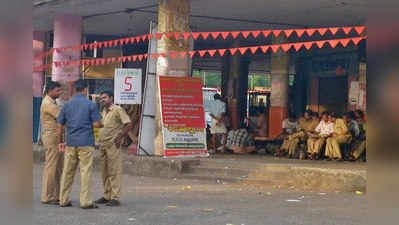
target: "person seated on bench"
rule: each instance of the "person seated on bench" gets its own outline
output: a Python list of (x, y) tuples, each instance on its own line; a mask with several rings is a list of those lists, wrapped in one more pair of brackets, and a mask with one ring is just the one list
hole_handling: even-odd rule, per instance
[(313, 132), (318, 124), (318, 121), (313, 119), (312, 116), (313, 112), (309, 110), (305, 111), (305, 112), (303, 117), (299, 119), (298, 124), (299, 128), (298, 131), (291, 135), (286, 138), (280, 148), (280, 152), (284, 152), (288, 151), (288, 155), (291, 159), (296, 154), (296, 150), (300, 142), (302, 141), (302, 142), (306, 141), (308, 136), (308, 132)]
[(359, 159), (363, 154), (366, 150), (366, 124), (367, 123), (363, 124), (363, 130), (362, 130), (360, 135), (359, 136), (355, 141), (353, 145), (353, 151), (350, 156), (349, 159), (351, 161), (355, 161)]
[(322, 119), (314, 131), (312, 131), (308, 132), (309, 137), (307, 141), (307, 148), (308, 156), (309, 160), (318, 159), (320, 152), (326, 141), (326, 138), (330, 136), (333, 132), (333, 126), (334, 125), (331, 121), (330, 123), (329, 114), (327, 111), (322, 113)]
[(333, 159), (339, 161), (343, 161), (343, 159), (340, 146), (342, 144), (349, 144), (351, 140), (352, 136), (344, 120), (340, 118), (338, 114), (333, 112), (330, 116), (331, 122), (334, 123), (333, 128), (333, 132), (331, 136), (327, 139), (326, 146), (325, 156), (327, 160), (329, 160)]
[(229, 131), (228, 133), (226, 145), (225, 147), (227, 151), (231, 151), (238, 154), (242, 154), (254, 152), (256, 150), (255, 143), (253, 136), (249, 134), (244, 123), (242, 123), (238, 129)]
[(360, 134), (360, 129), (358, 123), (355, 118), (355, 114), (352, 110), (351, 112), (348, 112), (344, 113), (342, 118), (347, 126), (352, 137), (351, 142), (349, 147), (344, 150), (346, 150), (343, 154), (344, 159), (347, 159), (349, 157), (350, 157), (352, 151), (351, 146), (357, 142)]

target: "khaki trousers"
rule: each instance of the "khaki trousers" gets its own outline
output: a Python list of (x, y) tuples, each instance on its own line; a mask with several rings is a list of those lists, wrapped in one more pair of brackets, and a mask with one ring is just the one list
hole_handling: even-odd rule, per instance
[(297, 148), (300, 141), (301, 140), (305, 139), (306, 136), (305, 132), (301, 131), (300, 131), (289, 136), (285, 139), (280, 149), (284, 151), (288, 151), (288, 154), (291, 155), (295, 155), (296, 153)]
[(82, 147), (66, 147), (64, 162), (64, 169), (62, 174), (60, 196), (60, 204), (63, 205), (67, 204), (69, 201), (69, 195), (72, 189), (72, 186), (78, 165), (80, 166), (81, 180), (80, 203), (81, 207), (89, 206), (93, 204), (91, 196), (91, 181), (92, 171), (93, 157), (94, 147), (88, 146)]
[(121, 149), (116, 147), (112, 141), (110, 142), (106, 142), (100, 143), (100, 160), (102, 176), (103, 183), (104, 189), (104, 198), (107, 200), (120, 200), (121, 187), (122, 165)]
[(310, 137), (312, 138), (308, 138), (307, 143), (307, 152), (310, 154), (319, 154), (322, 148), (326, 141), (326, 139), (324, 138), (316, 138)]
[(358, 159), (366, 149), (366, 141), (361, 141), (355, 148), (355, 149), (353, 153), (353, 157), (356, 159)]
[(63, 153), (59, 152), (58, 147), (56, 141), (51, 141), (44, 137), (43, 136), (43, 141), (45, 149), (45, 165), (43, 170), (42, 185), (41, 201), (44, 202), (55, 201), (59, 200), (60, 190), (60, 185), (62, 173), (63, 165)]
[(342, 159), (341, 149), (340, 148), (340, 144), (347, 143), (349, 143), (351, 139), (351, 136), (349, 135), (340, 135), (342, 136), (332, 137), (327, 139), (326, 149), (325, 154), (325, 156), (330, 158), (333, 159), (335, 158)]

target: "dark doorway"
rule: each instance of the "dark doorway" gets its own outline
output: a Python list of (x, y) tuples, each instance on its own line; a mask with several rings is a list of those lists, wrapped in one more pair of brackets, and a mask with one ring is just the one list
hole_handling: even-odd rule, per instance
[(346, 111), (347, 107), (348, 93), (348, 87), (347, 76), (336, 76), (332, 77), (320, 77), (319, 84), (319, 106), (321, 112), (326, 111), (342, 113)]

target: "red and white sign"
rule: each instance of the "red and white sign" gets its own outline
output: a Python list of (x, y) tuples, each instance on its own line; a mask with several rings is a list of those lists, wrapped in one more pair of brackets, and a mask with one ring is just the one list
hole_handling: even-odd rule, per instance
[(204, 157), (209, 156), (206, 146), (206, 136), (202, 88), (201, 78), (181, 77), (160, 76), (159, 81), (161, 105), (163, 140), (165, 157), (193, 157), (200, 156)]
[(141, 104), (142, 73), (141, 69), (125, 69), (118, 68), (115, 69), (114, 82), (114, 104)]

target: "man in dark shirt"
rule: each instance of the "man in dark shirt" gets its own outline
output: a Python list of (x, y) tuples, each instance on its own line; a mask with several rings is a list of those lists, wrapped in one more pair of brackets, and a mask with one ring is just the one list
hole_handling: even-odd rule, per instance
[[(92, 209), (97, 207), (93, 202), (91, 196), (91, 179), (93, 158), (94, 146), (94, 140), (93, 127), (101, 128), (103, 126), (101, 123), (101, 116), (97, 107), (95, 104), (86, 98), (87, 92), (87, 84), (85, 80), (79, 80), (74, 83), (76, 93), (63, 107), (57, 119), (58, 124), (59, 124), (57, 132), (59, 141), (59, 147), (60, 151), (65, 151), (64, 168), (61, 180), (60, 197), (60, 207), (66, 207), (71, 206), (69, 199), (69, 195), (71, 191), (74, 177), (79, 163), (81, 177), (80, 207), (84, 209)], [(64, 125), (66, 128), (66, 146), (62, 139), (62, 133)]]

